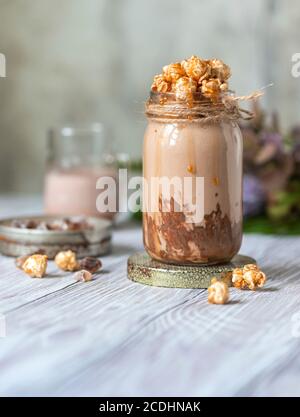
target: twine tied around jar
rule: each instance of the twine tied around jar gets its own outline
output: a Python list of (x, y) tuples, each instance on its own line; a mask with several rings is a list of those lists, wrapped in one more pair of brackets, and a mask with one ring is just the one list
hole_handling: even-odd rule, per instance
[(227, 121), (250, 120), (255, 115), (250, 110), (242, 109), (239, 105), (239, 101), (248, 101), (257, 99), (263, 95), (263, 91), (256, 91), (249, 95), (245, 96), (236, 96), (231, 93), (224, 94), (215, 100), (206, 98), (200, 93), (194, 93), (192, 102), (181, 101), (177, 100), (174, 93), (161, 93), (150, 91), (150, 97), (146, 103), (145, 110), (146, 117), (167, 123), (173, 123), (179, 121), (186, 120), (203, 124), (219, 123), (223, 121)]

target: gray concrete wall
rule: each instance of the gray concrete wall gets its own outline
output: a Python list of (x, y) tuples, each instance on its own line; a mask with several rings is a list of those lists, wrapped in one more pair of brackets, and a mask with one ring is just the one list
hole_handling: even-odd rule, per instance
[(0, 191), (35, 192), (41, 190), (45, 151), (45, 132), (49, 126), (71, 122), (85, 122), (102, 120), (109, 125), (118, 151), (140, 156), (144, 126), (143, 103), (147, 95), (153, 74), (158, 73), (163, 64), (195, 54), (205, 57), (219, 57), (232, 66), (233, 75), (231, 85), (239, 94), (246, 94), (273, 81), (275, 86), (267, 90), (263, 103), (269, 109), (279, 109), (284, 127), (300, 120), (300, 78), (296, 79), (291, 76), (291, 55), (300, 51), (300, 4), (298, 0), (159, 0), (0, 0), (0, 52), (7, 56), (7, 78), (0, 78)]

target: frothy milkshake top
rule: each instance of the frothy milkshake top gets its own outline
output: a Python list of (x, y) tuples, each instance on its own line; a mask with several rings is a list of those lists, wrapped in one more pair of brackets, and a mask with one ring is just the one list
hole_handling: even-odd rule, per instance
[(228, 91), (228, 80), (231, 75), (230, 67), (222, 61), (218, 59), (205, 60), (199, 57), (193, 56), (180, 62), (172, 63), (163, 67), (162, 73), (155, 76), (151, 88), (152, 91), (162, 93), (170, 92), (175, 93), (176, 100), (181, 101), (192, 102), (194, 93), (200, 93), (205, 97), (210, 99), (215, 102), (222, 93)]

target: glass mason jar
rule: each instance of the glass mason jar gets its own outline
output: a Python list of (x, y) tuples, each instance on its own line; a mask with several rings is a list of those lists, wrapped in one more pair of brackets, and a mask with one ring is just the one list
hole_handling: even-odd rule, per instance
[[(95, 205), (100, 192), (96, 187), (97, 180), (102, 177), (107, 177), (112, 178), (117, 182), (117, 166), (110, 147), (110, 141), (101, 123), (84, 126), (68, 126), (49, 130), (48, 141), (47, 169), (45, 178), (44, 199), (45, 213), (51, 215), (79, 215), (98, 216), (111, 219), (115, 216), (115, 211), (111, 212), (100, 212)], [(110, 196), (111, 200), (116, 199), (116, 194)], [(112, 189), (110, 193), (115, 193), (115, 189)], [(110, 192), (106, 190), (106, 194)]]
[[(221, 103), (213, 103), (195, 95), (193, 107), (175, 100), (174, 93), (160, 93), (152, 92), (146, 107), (148, 123), (144, 139), (143, 168), (144, 185), (143, 204), (143, 236), (145, 249), (152, 258), (163, 262), (179, 264), (216, 264), (231, 260), (239, 251), (242, 237), (242, 136), (234, 115)], [(161, 183), (167, 179), (171, 185), (169, 190)], [(184, 187), (180, 190), (180, 182)]]

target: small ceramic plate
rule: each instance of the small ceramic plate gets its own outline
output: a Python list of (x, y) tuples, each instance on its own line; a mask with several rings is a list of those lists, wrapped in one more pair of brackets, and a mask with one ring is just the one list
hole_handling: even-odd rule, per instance
[[(40, 222), (52, 222), (56, 220), (62, 220), (66, 217), (52, 216), (27, 216), (0, 220), (0, 251), (2, 254), (15, 257), (34, 253), (38, 251), (42, 251), (47, 255), (49, 259), (53, 259), (58, 252), (64, 250), (72, 250), (76, 253), (78, 258), (89, 256), (99, 256), (108, 253), (111, 247), (111, 230), (112, 224), (109, 220), (92, 217), (86, 217), (85, 219), (92, 227), (88, 229), (76, 230), (52, 230), (28, 229), (10, 226), (14, 220), (24, 221), (29, 220)], [(71, 216), (67, 216), (71, 220), (76, 218)]]

